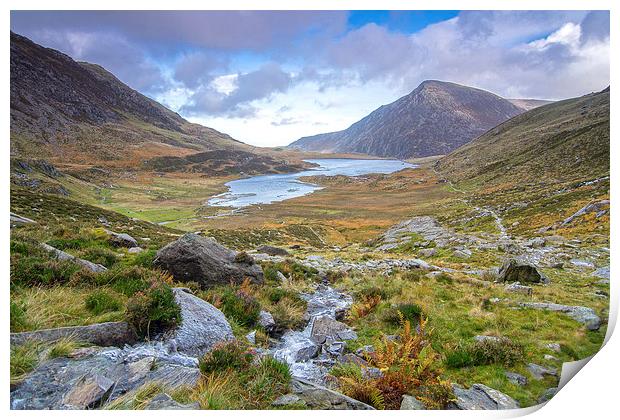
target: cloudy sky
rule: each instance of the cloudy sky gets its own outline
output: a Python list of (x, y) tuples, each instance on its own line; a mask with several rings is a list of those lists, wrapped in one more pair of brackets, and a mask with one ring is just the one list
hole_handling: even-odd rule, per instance
[(343, 129), (379, 106), (393, 101), (409, 92), (425, 79), (446, 80), (489, 90), (504, 97), (559, 99), (576, 96), (602, 89), (610, 83), (609, 12), (411, 11), (321, 11), (274, 12), (270, 11), (170, 12), (124, 11), (46, 12), (11, 12), (11, 29), (40, 44), (60, 50), (79, 60), (100, 64), (130, 86), (155, 99), (192, 121), (223, 131), (242, 141), (259, 146), (285, 145), (302, 136)]

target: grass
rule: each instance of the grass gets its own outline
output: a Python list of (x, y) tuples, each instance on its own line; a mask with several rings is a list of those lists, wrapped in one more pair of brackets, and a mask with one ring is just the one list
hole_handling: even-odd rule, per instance
[(66, 357), (74, 350), (83, 345), (68, 338), (64, 338), (52, 343), (46, 343), (35, 341), (28, 341), (20, 345), (11, 346), (10, 351), (10, 378), (11, 384), (18, 383), (29, 373), (36, 368), (39, 363), (45, 360), (49, 360), (61, 357)]

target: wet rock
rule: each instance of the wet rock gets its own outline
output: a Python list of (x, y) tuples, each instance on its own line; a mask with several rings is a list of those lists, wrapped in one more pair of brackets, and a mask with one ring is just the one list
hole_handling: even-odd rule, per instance
[(402, 401), (401, 403), (400, 410), (425, 410), (423, 403), (419, 401), (419, 400), (412, 396), (407, 395), (403, 395)]
[(237, 253), (221, 245), (212, 238), (206, 238), (192, 233), (188, 233), (159, 250), (155, 259), (155, 264), (171, 273), (177, 281), (196, 281), (204, 287), (209, 287), (233, 282), (239, 284), (247, 278), (253, 282), (261, 284), (263, 280), (263, 273), (261, 267), (253, 262), (243, 261), (238, 261)]
[(508, 292), (522, 294), (530, 296), (533, 294), (533, 288), (529, 286), (522, 285), (518, 282), (516, 282), (505, 286), (504, 290)]
[(259, 253), (263, 253), (272, 256), (288, 256), (291, 254), (285, 249), (268, 245), (263, 245), (259, 247), (258, 246), (257, 250)]
[(357, 335), (345, 324), (326, 315), (315, 317), (310, 337), (318, 342), (325, 341), (325, 339), (345, 340), (349, 340), (357, 338)]
[(541, 273), (538, 270), (535, 266), (529, 263), (512, 259), (505, 262), (500, 269), (497, 280), (498, 282), (511, 283), (517, 282), (521, 284), (548, 284), (549, 280)]
[(534, 379), (538, 380), (542, 380), (546, 376), (550, 376), (555, 377), (559, 376), (556, 369), (544, 367), (533, 363), (528, 363), (526, 367)]
[(505, 375), (509, 382), (510, 382), (516, 385), (522, 386), (526, 386), (528, 382), (526, 377), (520, 374), (513, 372), (506, 372)]
[(268, 333), (272, 332), (275, 329), (276, 325), (275, 321), (273, 317), (269, 312), (262, 310), (261, 310), (259, 314), (258, 324)]
[(564, 313), (576, 321), (583, 324), (588, 330), (592, 331), (599, 330), (601, 323), (601, 319), (598, 317), (593, 309), (587, 307), (562, 305), (554, 303), (540, 302), (521, 302), (518, 306), (529, 308), (545, 310)]
[(305, 401), (300, 398), (300, 397), (294, 394), (286, 394), (279, 397), (270, 404), (273, 406), (279, 406), (277, 407), (292, 405), (306, 405)]
[(464, 389), (454, 385), (453, 390), (457, 400), (448, 404), (448, 409), (469, 410), (494, 410), (515, 409), (520, 408), (519, 403), (507, 395), (482, 384), (475, 384), (469, 389)]
[(293, 356), (293, 362), (301, 362), (306, 361), (313, 358), (317, 356), (318, 352), (319, 352), (320, 346), (310, 342), (308, 342), (303, 345), (299, 347)]
[(62, 403), (65, 406), (62, 408), (81, 409), (94, 408), (101, 404), (110, 393), (115, 382), (103, 376), (94, 374), (85, 376), (76, 382), (63, 398)]
[(176, 350), (185, 354), (198, 357), (203, 355), (209, 351), (218, 343), (234, 339), (232, 329), (226, 318), (222, 312), (209, 303), (179, 288), (173, 288), (175, 299), (181, 310), (182, 323), (171, 334), (168, 340), (173, 340)]
[(558, 389), (555, 387), (545, 390), (543, 393), (539, 398), (537, 401), (539, 405), (547, 402), (552, 399), (555, 394), (557, 393)]
[(101, 346), (122, 346), (126, 344), (132, 344), (137, 341), (137, 337), (131, 327), (125, 322), (107, 322), (105, 323), (94, 324), (83, 326), (65, 327), (41, 330), (19, 333), (12, 333), (10, 337), (11, 346), (25, 344), (23, 343), (30, 341), (55, 342), (63, 338), (70, 338), (81, 342), (90, 343)]
[(118, 233), (108, 230), (104, 230), (110, 237), (109, 241), (112, 246), (117, 247), (122, 247), (131, 248), (138, 247), (138, 243), (133, 237), (128, 234), (124, 233)]
[(333, 410), (347, 409), (352, 410), (374, 410), (374, 408), (362, 402), (356, 400), (337, 392), (305, 380), (294, 378), (291, 383), (291, 392), (305, 402), (308, 407), (312, 409)]
[(16, 214), (12, 212), (10, 212), (10, 224), (11, 228), (28, 224), (36, 224), (37, 222), (31, 219)]
[(172, 399), (169, 395), (164, 393), (160, 393), (154, 397), (144, 406), (144, 410), (195, 410), (200, 409), (200, 404), (196, 402), (189, 404), (181, 404)]
[(345, 347), (345, 343), (341, 341), (334, 341), (336, 342), (331, 342), (323, 344), (323, 349), (329, 354), (336, 357), (343, 354)]
[(69, 261), (80, 266), (89, 271), (97, 273), (107, 271), (107, 268), (100, 264), (96, 264), (86, 260), (78, 258), (63, 251), (57, 249), (47, 244), (43, 243), (41, 245), (42, 248), (51, 253), (59, 260), (65, 261)]

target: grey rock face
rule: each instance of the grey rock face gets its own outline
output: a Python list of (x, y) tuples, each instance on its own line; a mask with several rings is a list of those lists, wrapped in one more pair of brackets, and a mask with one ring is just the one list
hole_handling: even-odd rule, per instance
[(314, 321), (311, 333), (311, 338), (317, 342), (322, 343), (327, 339), (338, 340), (348, 340), (357, 338), (357, 335), (345, 324), (334, 319), (327, 315), (322, 316), (318, 316)]
[(515, 409), (520, 408), (519, 404), (509, 396), (482, 384), (475, 384), (469, 389), (464, 389), (454, 385), (453, 390), (457, 401), (449, 403), (448, 408), (462, 410), (494, 410)]
[(516, 282), (505, 286), (505, 291), (509, 292), (522, 294), (530, 296), (533, 294), (533, 288), (529, 286), (522, 285), (518, 282)]
[(79, 409), (94, 408), (107, 398), (112, 389), (115, 382), (103, 376), (95, 374), (91, 374), (85, 376), (78, 380), (62, 399), (62, 403), (66, 408)]
[(368, 366), (368, 362), (361, 357), (355, 354), (351, 353), (349, 353), (342, 355), (338, 356), (337, 361), (342, 364), (352, 363), (359, 366)]
[(596, 212), (598, 217), (608, 212), (608, 208), (610, 205), (610, 200), (601, 200), (601, 201), (593, 203), (588, 204), (566, 219), (562, 222), (562, 226), (568, 225), (576, 219), (588, 213)]
[(174, 330), (168, 340), (173, 340), (177, 350), (185, 354), (198, 357), (203, 355), (209, 351), (218, 343), (234, 339), (234, 336), (230, 325), (222, 312), (209, 303), (179, 288), (173, 289), (175, 299), (181, 310), (182, 321), (179, 327)]
[(305, 406), (306, 404), (304, 400), (303, 400), (298, 396), (294, 394), (286, 394), (279, 397), (275, 400), (272, 403), (273, 406), (286, 406), (294, 404), (301, 404)]
[(267, 245), (263, 245), (257, 248), (258, 253), (262, 253), (266, 254), (270, 256), (287, 256), (291, 254), (285, 249), (273, 246)]
[(530, 373), (534, 379), (538, 380), (542, 380), (545, 376), (549, 376), (556, 377), (558, 376), (557, 370), (555, 369), (545, 367), (532, 363), (527, 364), (527, 368)]
[(610, 270), (609, 266), (605, 267), (602, 267), (597, 269), (590, 274), (594, 276), (609, 280), (610, 278)]
[(521, 386), (526, 386), (528, 382), (526, 377), (520, 374), (513, 372), (506, 372), (505, 374), (507, 379), (512, 383)]
[(368, 405), (337, 392), (324, 387), (305, 380), (296, 378), (291, 381), (291, 392), (305, 402), (308, 407), (312, 409), (333, 410), (345, 409), (356, 410), (374, 410), (374, 408)]
[(252, 282), (261, 284), (263, 280), (263, 273), (261, 267), (248, 259), (237, 258), (237, 253), (221, 245), (212, 238), (206, 238), (193, 233), (189, 233), (159, 250), (155, 259), (155, 264), (171, 273), (177, 281), (196, 281), (204, 287), (231, 283), (242, 283), (248, 277)]
[(415, 397), (407, 395), (403, 395), (402, 401), (401, 403), (400, 410), (425, 410), (424, 404), (415, 398)]
[(90, 271), (97, 273), (107, 271), (107, 268), (102, 265), (93, 263), (89, 261), (82, 259), (78, 258), (63, 251), (57, 249), (47, 244), (43, 243), (41, 245), (42, 248), (51, 253), (59, 260), (65, 261), (69, 261), (78, 265)]
[(512, 259), (505, 262), (500, 269), (497, 282), (513, 283), (517, 282), (521, 284), (548, 284), (549, 280), (541, 273), (538, 270), (534, 265), (513, 259)]
[(90, 343), (101, 346), (122, 346), (135, 343), (137, 338), (134, 332), (126, 322), (109, 322), (105, 323), (93, 324), (84, 326), (66, 327), (33, 331), (20, 333), (12, 333), (10, 339), (11, 345), (20, 345), (28, 341), (35, 341), (52, 342), (57, 341), (62, 338), (71, 338), (81, 342)]
[(181, 404), (172, 399), (168, 394), (162, 393), (152, 398), (144, 407), (145, 410), (193, 410), (200, 409), (199, 403), (188, 404), (188, 405)]
[(109, 241), (112, 246), (119, 247), (124, 247), (129, 248), (138, 247), (138, 243), (133, 237), (128, 234), (124, 233), (118, 233), (108, 230), (104, 230), (110, 237)]
[(269, 312), (262, 310), (261, 310), (259, 314), (258, 324), (268, 333), (272, 332), (276, 326), (275, 320), (274, 320), (273, 316)]
[(584, 324), (588, 330), (594, 331), (599, 329), (601, 324), (601, 319), (596, 314), (594, 310), (590, 308), (578, 306), (570, 306), (544, 302), (522, 302), (518, 304), (522, 307), (545, 310), (564, 313), (568, 316), (580, 323)]

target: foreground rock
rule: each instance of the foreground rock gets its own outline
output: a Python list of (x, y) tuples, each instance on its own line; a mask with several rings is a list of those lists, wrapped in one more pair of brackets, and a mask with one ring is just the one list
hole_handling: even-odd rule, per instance
[(177, 281), (192, 281), (197, 282), (204, 287), (234, 283), (239, 284), (247, 278), (254, 283), (263, 283), (263, 273), (261, 267), (253, 262), (252, 258), (241, 258), (244, 254), (235, 252), (221, 245), (212, 238), (206, 238), (193, 233), (189, 233), (159, 250), (155, 259), (155, 264), (171, 273)]
[(200, 357), (212, 349), (217, 343), (234, 339), (234, 336), (230, 325), (222, 312), (209, 303), (187, 292), (187, 289), (173, 288), (175, 299), (181, 310), (181, 315), (182, 321), (179, 327), (172, 332), (168, 334), (168, 340), (172, 348), (178, 351), (191, 356)]
[(469, 389), (464, 389), (454, 385), (453, 390), (457, 401), (449, 403), (448, 409), (469, 410), (496, 410), (515, 409), (520, 408), (519, 403), (507, 395), (482, 384), (475, 384)]
[(152, 398), (144, 407), (144, 410), (193, 410), (200, 409), (200, 404), (196, 402), (191, 404), (181, 404), (172, 399), (168, 394), (162, 393)]
[(364, 403), (324, 387), (302, 379), (293, 379), (291, 383), (291, 390), (293, 395), (297, 396), (300, 400), (304, 401), (307, 406), (312, 409), (333, 410), (374, 410), (374, 408)]
[(12, 346), (21, 345), (29, 341), (50, 342), (54, 342), (64, 338), (105, 347), (110, 346), (122, 346), (135, 343), (137, 338), (132, 328), (125, 322), (108, 322), (83, 326), (66, 327), (49, 329), (18, 333), (12, 333), (10, 337), (10, 342)]
[(512, 259), (505, 262), (498, 273), (497, 281), (507, 283), (532, 284), (548, 284), (549, 282), (548, 278), (538, 271), (538, 270), (534, 265), (513, 259)]
[(47, 251), (53, 254), (58, 260), (67, 261), (71, 262), (80, 266), (92, 272), (97, 273), (107, 271), (107, 268), (100, 264), (96, 264), (86, 260), (78, 258), (63, 251), (57, 249), (47, 244), (43, 243), (42, 242), (41, 247)]
[(403, 395), (403, 398), (401, 403), (400, 410), (425, 410), (423, 403), (419, 401), (419, 400), (412, 396), (407, 395)]
[(554, 303), (540, 302), (522, 302), (518, 304), (523, 307), (564, 313), (576, 321), (586, 326), (588, 330), (592, 331), (599, 330), (601, 323), (601, 319), (598, 317), (593, 309), (587, 307), (562, 305)]

